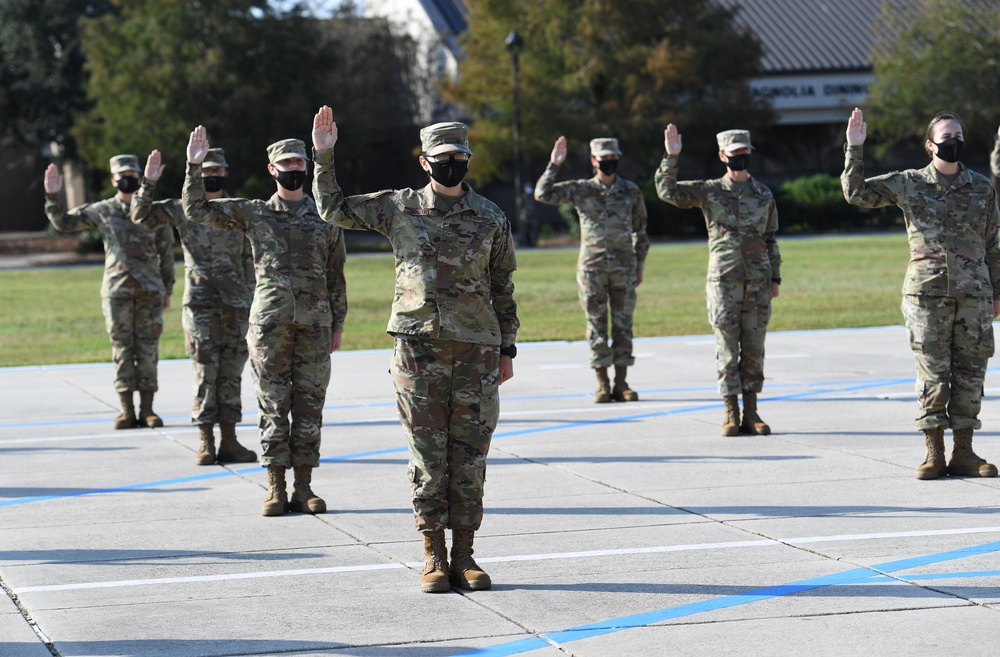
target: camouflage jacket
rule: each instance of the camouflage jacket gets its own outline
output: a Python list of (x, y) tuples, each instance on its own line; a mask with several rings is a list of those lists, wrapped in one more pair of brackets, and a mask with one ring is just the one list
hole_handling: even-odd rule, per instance
[(105, 269), (101, 291), (102, 297), (117, 298), (132, 298), (139, 289), (168, 296), (172, 294), (175, 281), (173, 254), (173, 236), (170, 227), (153, 230), (134, 225), (129, 218), (129, 208), (115, 196), (92, 204), (85, 204), (67, 212), (59, 194), (46, 194), (45, 212), (50, 222), (57, 230), (65, 232), (82, 232), (96, 227), (104, 243), (105, 257)]
[(560, 182), (555, 181), (560, 166), (550, 163), (537, 183), (534, 194), (536, 200), (549, 204), (569, 204), (574, 206), (579, 217), (581, 246), (577, 266), (582, 269), (642, 269), (649, 247), (647, 232), (647, 211), (641, 191), (637, 185), (619, 176), (609, 188), (603, 185), (597, 177)]
[(345, 280), (343, 270), (346, 257), (343, 231), (320, 220), (314, 201), (306, 195), (302, 204), (294, 214), (285, 201), (276, 194), (266, 201), (228, 198), (209, 201), (205, 196), (200, 164), (188, 164), (182, 195), (182, 203), (186, 219), (223, 229), (244, 232), (252, 248), (256, 281), (250, 323), (258, 325), (294, 324), (312, 326), (330, 326), (334, 332), (342, 331), (348, 308)]
[(845, 198), (852, 204), (872, 208), (895, 205), (902, 209), (908, 236), (910, 256), (903, 288), (904, 295), (957, 296), (1000, 298), (1000, 213), (995, 192), (987, 178), (960, 165), (959, 175), (949, 188), (932, 164), (920, 170), (912, 169), (865, 179), (862, 158), (863, 146), (847, 146), (844, 171), (841, 180)]
[(132, 198), (131, 215), (133, 223), (152, 229), (172, 226), (177, 229), (183, 249), (185, 264), (185, 287), (183, 304), (194, 306), (216, 306), (220, 304), (240, 308), (250, 308), (255, 282), (251, 248), (245, 236), (237, 232), (223, 230), (185, 220), (181, 201), (177, 199), (153, 201), (155, 182), (144, 181)]
[(466, 193), (453, 207), (434, 193), (429, 185), (421, 189), (390, 190), (345, 198), (335, 178), (332, 148), (314, 152), (315, 167), (314, 194), (324, 220), (346, 228), (372, 230), (385, 235), (391, 243), (395, 257), (396, 289), (387, 332), (482, 344), (509, 346), (514, 343), (519, 325), (513, 293), (513, 277), (516, 261), (509, 223), (498, 207), (465, 185)]
[(751, 176), (747, 184), (737, 184), (727, 175), (715, 180), (677, 182), (679, 156), (667, 154), (654, 175), (658, 195), (661, 199), (680, 208), (701, 208), (708, 232), (709, 254), (708, 281), (756, 280), (763, 279), (780, 280), (781, 256), (775, 236), (778, 226), (776, 206), (771, 190)]

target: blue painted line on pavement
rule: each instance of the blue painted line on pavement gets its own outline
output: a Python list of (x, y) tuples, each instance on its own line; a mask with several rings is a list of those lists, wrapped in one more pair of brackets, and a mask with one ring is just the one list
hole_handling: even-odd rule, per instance
[(650, 625), (655, 623), (786, 596), (827, 587), (859, 583), (874, 579), (901, 579), (884, 577), (890, 573), (943, 562), (1000, 551), (1000, 541), (894, 561), (848, 571), (755, 590), (750, 592), (721, 597), (608, 620), (576, 627), (462, 653), (453, 657), (505, 657), (524, 653), (543, 648)]

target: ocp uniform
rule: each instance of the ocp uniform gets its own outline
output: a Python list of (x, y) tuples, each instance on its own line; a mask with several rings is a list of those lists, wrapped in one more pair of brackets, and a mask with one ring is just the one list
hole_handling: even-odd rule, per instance
[(180, 199), (153, 201), (154, 183), (145, 180), (133, 198), (131, 211), (134, 223), (150, 228), (175, 227), (180, 237), (185, 259), (185, 290), (183, 299), (182, 320), (186, 341), (186, 349), (193, 362), (195, 374), (192, 420), (193, 424), (238, 423), (242, 420), (241, 386), (242, 373), (248, 356), (246, 341), (250, 308), (255, 282), (251, 249), (246, 237), (238, 232), (224, 230), (185, 220)]
[(66, 213), (58, 194), (46, 194), (45, 213), (54, 227), (62, 232), (81, 232), (93, 228), (98, 230), (105, 248), (105, 267), (101, 290), (102, 306), (106, 328), (111, 342), (115, 374), (115, 390), (121, 393), (133, 391), (154, 392), (158, 390), (158, 342), (163, 330), (163, 310), (164, 298), (171, 295), (175, 280), (173, 256), (173, 237), (170, 228), (152, 230), (134, 225), (129, 218), (129, 207), (115, 197), (91, 204), (85, 204)]
[(959, 429), (980, 429), (979, 415), (987, 363), (994, 351), (993, 302), (1000, 297), (1000, 219), (995, 192), (987, 179), (961, 165), (957, 177), (950, 183), (930, 164), (923, 169), (913, 169), (865, 179), (861, 146), (847, 146), (842, 184), (846, 198), (853, 204), (873, 208), (896, 204), (903, 210), (911, 254), (904, 283), (902, 309), (917, 367), (918, 429), (946, 428)]
[(719, 392), (724, 396), (737, 395), (743, 392), (760, 392), (762, 388), (766, 332), (771, 312), (771, 283), (780, 280), (781, 257), (775, 236), (778, 227), (776, 207), (771, 191), (752, 177), (745, 183), (734, 182), (728, 175), (714, 180), (677, 182), (679, 156), (666, 154), (654, 177), (659, 198), (681, 208), (701, 208), (708, 232), (709, 258), (706, 292), (709, 320), (716, 335), (716, 354)]
[(343, 231), (320, 220), (314, 200), (306, 195), (295, 210), (275, 193), (268, 201), (239, 199), (206, 199), (201, 175), (202, 165), (189, 163), (182, 196), (183, 210), (189, 220), (227, 230), (243, 231), (252, 248), (256, 280), (247, 338), (259, 409), (262, 452), (261, 465), (318, 467), (323, 408), (330, 375), (330, 349), (333, 332), (342, 331), (347, 312), (347, 296), (343, 268), (346, 257)]

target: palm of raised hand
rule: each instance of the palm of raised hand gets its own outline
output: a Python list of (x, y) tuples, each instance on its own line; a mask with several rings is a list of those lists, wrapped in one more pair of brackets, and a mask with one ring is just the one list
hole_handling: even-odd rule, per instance
[(864, 144), (867, 134), (867, 126), (864, 120), (863, 112), (859, 109), (855, 108), (851, 115), (846, 132), (847, 143), (852, 146)]
[(208, 142), (206, 129), (202, 126), (198, 126), (191, 134), (187, 148), (187, 158), (189, 162), (199, 164), (203, 162), (210, 147)]
[(56, 193), (60, 191), (63, 183), (61, 174), (59, 172), (58, 167), (54, 164), (49, 164), (45, 171), (43, 185), (46, 193)]
[(317, 113), (314, 118), (312, 134), (313, 144), (316, 150), (332, 148), (335, 146), (338, 136), (337, 126), (333, 116), (333, 112), (331, 108), (327, 106), (323, 106)]
[(551, 161), (556, 164), (561, 164), (565, 161), (567, 154), (567, 139), (562, 135), (555, 143), (550, 157)]

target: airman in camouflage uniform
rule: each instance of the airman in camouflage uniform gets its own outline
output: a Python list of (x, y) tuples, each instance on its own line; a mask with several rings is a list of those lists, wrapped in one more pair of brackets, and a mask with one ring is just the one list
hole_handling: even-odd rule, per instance
[[(101, 291), (103, 312), (111, 344), (115, 373), (115, 388), (119, 395), (122, 411), (115, 421), (115, 429), (125, 429), (143, 425), (152, 428), (164, 425), (152, 408), (154, 395), (157, 390), (158, 341), (163, 329), (162, 311), (168, 307), (174, 284), (173, 237), (170, 229), (151, 230), (134, 225), (129, 218), (129, 207), (133, 194), (139, 186), (139, 161), (136, 155), (115, 155), (110, 161), (112, 181), (119, 190), (114, 197), (67, 211), (59, 193), (62, 187), (62, 178), (54, 164), (50, 164), (45, 173), (46, 214), (53, 227), (64, 232), (81, 232), (95, 227), (101, 236), (105, 252), (105, 269)], [(137, 418), (134, 406), (134, 393), (140, 392), (140, 410)]]
[[(218, 228), (244, 232), (252, 248), (256, 279), (248, 334), (251, 368), (258, 402), (262, 450), (261, 463), (268, 468), (269, 492), (261, 510), (264, 516), (283, 515), (287, 510), (323, 514), (327, 503), (310, 490), (312, 469), (319, 466), (322, 413), (331, 371), (330, 354), (340, 347), (347, 307), (346, 286), (343, 271), (346, 254), (342, 231), (321, 221), (315, 203), (302, 189), (306, 174), (305, 144), (299, 139), (286, 139), (268, 146), (269, 171), (276, 181), (277, 191), (268, 201), (227, 198), (206, 199), (201, 167), (209, 149), (205, 129), (200, 125), (191, 135), (188, 147), (188, 168), (181, 199), (187, 219)], [(291, 499), (286, 494), (285, 471), (290, 466), (296, 476)]]
[[(596, 173), (593, 178), (556, 182), (559, 168), (566, 158), (566, 138), (561, 136), (555, 143), (548, 166), (535, 187), (534, 198), (543, 203), (573, 205), (579, 217), (581, 240), (577, 271), (579, 298), (587, 319), (587, 335), (591, 353), (590, 364), (596, 371), (598, 386), (594, 402), (638, 401), (638, 395), (626, 383), (627, 368), (634, 364), (632, 322), (637, 299), (636, 288), (641, 283), (649, 242), (646, 231), (647, 213), (642, 194), (637, 185), (616, 174), (621, 152), (616, 138), (597, 138), (590, 141), (591, 161)], [(607, 370), (614, 364), (615, 382), (612, 390)], [(608, 342), (608, 311), (610, 305), (612, 346)]]
[[(335, 176), (333, 150), (338, 135), (330, 107), (322, 107), (314, 119), (313, 138), (317, 170), (313, 190), (323, 219), (343, 227), (376, 231), (389, 238), (396, 261), (396, 289), (388, 331), (395, 339), (392, 373), (400, 419), (408, 439), (410, 456), (409, 470), (416, 527), (424, 536), (425, 566), (420, 586), (425, 593), (447, 591), (453, 586), (475, 590), (490, 589), (491, 580), (472, 558), (474, 534), (482, 523), (486, 459), (499, 411), (498, 386), (513, 375), (514, 344), (518, 325), (512, 278), (516, 263), (509, 223), (499, 208), (463, 183), (471, 153), (464, 123), (439, 123), (421, 130), (422, 154), (418, 162), (432, 177), (429, 185), (421, 189), (388, 190), (345, 198)], [(450, 570), (444, 529), (451, 528), (453, 540)]]
[[(981, 427), (979, 416), (987, 362), (994, 352), (993, 320), (1000, 309), (1000, 218), (996, 193), (986, 178), (959, 163), (964, 142), (961, 122), (951, 113), (938, 114), (928, 125), (924, 148), (932, 159), (928, 166), (865, 179), (862, 155), (867, 129), (861, 109), (855, 109), (848, 123), (845, 168), (841, 178), (844, 196), (851, 204), (872, 208), (896, 205), (903, 211), (909, 242), (910, 258), (903, 287), (902, 309), (917, 367), (918, 429), (923, 432), (927, 449), (925, 461), (915, 472), (918, 479), (936, 479), (942, 476), (996, 477), (997, 469), (972, 451), (973, 431)], [(951, 427), (955, 444), (951, 460), (945, 463), (944, 430)]]
[[(724, 397), (726, 410), (721, 433), (727, 436), (740, 434), (768, 435), (771, 428), (757, 415), (757, 395), (762, 389), (766, 331), (771, 312), (771, 300), (779, 294), (781, 257), (775, 237), (778, 226), (775, 202), (771, 191), (746, 171), (751, 149), (750, 134), (744, 130), (728, 130), (717, 134), (719, 157), (727, 166), (727, 175), (715, 180), (677, 182), (682, 139), (675, 125), (670, 124), (665, 131), (666, 154), (655, 175), (657, 193), (662, 200), (681, 208), (701, 208), (708, 229), (709, 263), (706, 289), (709, 319), (716, 337), (716, 355), (719, 391)], [(743, 394), (743, 416), (741, 421), (737, 396)]]
[[(233, 462), (240, 463), (256, 461), (256, 454), (238, 443), (235, 428), (242, 418), (241, 403), (241, 378), (247, 358), (246, 335), (254, 282), (252, 253), (245, 236), (238, 232), (222, 230), (185, 220), (180, 199), (153, 201), (155, 186), (164, 169), (159, 151), (154, 150), (148, 158), (141, 187), (132, 199), (131, 216), (134, 223), (152, 229), (176, 227), (182, 244), (185, 262), (185, 287), (182, 316), (187, 352), (194, 364), (195, 378), (192, 423), (198, 425), (200, 433), (200, 447), (195, 459), (198, 465)], [(228, 168), (223, 149), (214, 148), (209, 151), (202, 168), (203, 177), (212, 188), (206, 191), (206, 197), (212, 199), (225, 197), (222, 187)], [(219, 423), (221, 439), (217, 452), (213, 432), (214, 423)]]

